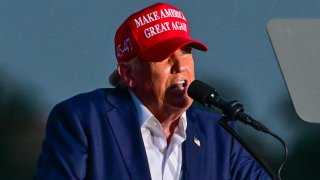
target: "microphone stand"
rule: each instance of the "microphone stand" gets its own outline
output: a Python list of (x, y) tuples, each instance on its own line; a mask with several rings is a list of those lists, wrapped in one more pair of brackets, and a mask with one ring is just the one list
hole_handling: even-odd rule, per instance
[[(266, 127), (261, 123), (257, 121), (250, 116), (244, 112), (244, 108), (242, 104), (236, 100), (232, 101), (226, 101), (219, 97), (216, 91), (212, 93), (208, 97), (210, 104), (204, 104), (210, 107), (212, 103), (214, 105), (219, 109), (222, 110), (223, 116), (219, 123), (224, 129), (228, 132), (244, 146), (252, 156), (256, 158), (259, 163), (263, 166), (270, 176), (275, 180), (281, 180), (281, 170), (285, 163), (287, 159), (288, 150), (284, 141), (280, 137), (273, 133)], [(285, 151), (285, 156), (279, 168), (277, 177), (274, 172), (262, 158), (260, 158), (254, 150), (227, 124), (228, 121), (238, 120), (245, 124), (249, 125), (257, 130), (268, 134), (274, 137), (280, 141), (284, 147)]]
[(219, 121), (218, 123), (233, 137), (251, 154), (266, 171), (272, 179), (276, 180), (280, 180), (279, 179), (275, 173), (271, 168), (250, 146), (234, 129), (230, 126), (229, 126), (227, 122), (228, 122), (228, 118), (225, 116), (223, 116)]
[[(224, 99), (220, 98), (218, 93), (215, 89), (204, 83), (198, 80), (194, 80), (190, 85), (188, 91), (188, 95), (199, 102), (203, 105), (209, 107), (212, 105), (216, 108), (222, 111), (223, 117), (219, 120), (219, 124), (237, 140), (260, 164), (266, 171), (274, 180), (281, 180), (281, 171), (287, 159), (288, 154), (288, 150), (286, 145), (284, 141), (278, 136), (272, 132), (266, 127), (261, 123), (257, 121), (250, 116), (244, 112), (244, 108), (242, 104), (236, 100), (234, 101), (225, 101)], [(256, 152), (244, 141), (236, 131), (234, 131), (232, 127), (227, 124), (228, 121), (234, 121), (238, 120), (245, 124), (249, 125), (257, 130), (268, 134), (279, 140), (285, 149), (285, 153), (284, 158), (278, 170), (278, 176), (275, 173), (262, 158), (260, 158)]]

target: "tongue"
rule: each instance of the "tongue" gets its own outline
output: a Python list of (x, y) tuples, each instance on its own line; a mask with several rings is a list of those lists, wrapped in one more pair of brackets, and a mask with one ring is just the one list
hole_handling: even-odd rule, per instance
[(185, 89), (184, 88), (183, 84), (175, 84), (171, 86), (171, 89), (181, 90)]

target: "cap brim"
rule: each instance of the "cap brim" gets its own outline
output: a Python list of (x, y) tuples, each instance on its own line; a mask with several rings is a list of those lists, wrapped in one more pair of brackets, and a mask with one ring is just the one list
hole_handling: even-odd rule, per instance
[(137, 54), (138, 57), (144, 60), (152, 62), (158, 62), (168, 58), (169, 57), (178, 49), (188, 44), (192, 47), (199, 50), (203, 51), (207, 51), (208, 47), (203, 43), (199, 41), (191, 39), (185, 38), (173, 38), (161, 42), (156, 45), (144, 50), (140, 53)]

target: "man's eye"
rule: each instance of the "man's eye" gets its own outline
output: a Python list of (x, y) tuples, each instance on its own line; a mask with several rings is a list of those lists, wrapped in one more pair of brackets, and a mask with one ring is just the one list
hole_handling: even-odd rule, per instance
[(188, 50), (181, 50), (181, 53), (182, 55), (191, 54), (191, 49), (186, 49)]

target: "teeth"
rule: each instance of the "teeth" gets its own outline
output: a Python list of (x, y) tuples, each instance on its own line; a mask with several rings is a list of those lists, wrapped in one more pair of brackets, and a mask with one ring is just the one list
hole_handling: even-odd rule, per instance
[(173, 85), (173, 89), (179, 91), (183, 91), (185, 89), (186, 81), (187, 80), (183, 80), (176, 82), (174, 86)]
[(184, 80), (180, 80), (182, 81), (177, 82), (177, 84), (183, 84), (187, 81)]

